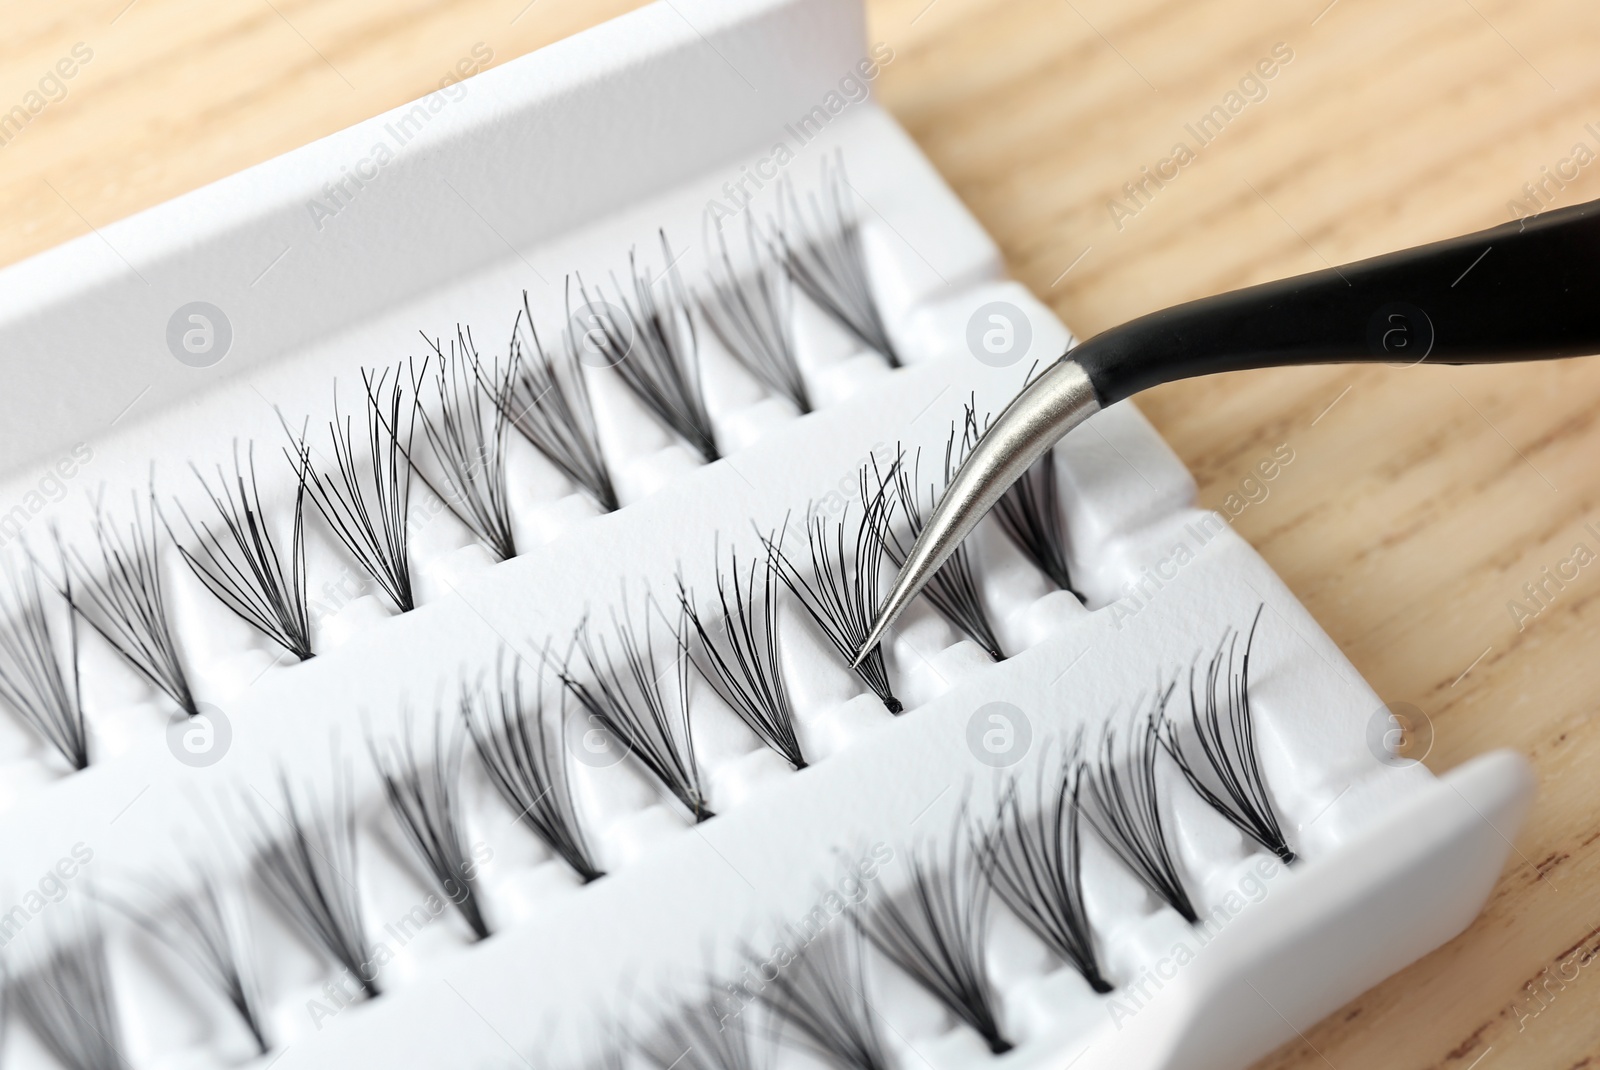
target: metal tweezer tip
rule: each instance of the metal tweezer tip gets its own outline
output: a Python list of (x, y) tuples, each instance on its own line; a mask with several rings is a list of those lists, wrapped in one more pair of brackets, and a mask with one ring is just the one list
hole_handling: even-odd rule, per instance
[(969, 533), (1030, 466), (1069, 431), (1101, 408), (1090, 378), (1080, 365), (1064, 356), (1026, 386), (991, 425), (959, 469), (919, 534), (851, 667), (856, 669), (882, 641), (891, 626)]

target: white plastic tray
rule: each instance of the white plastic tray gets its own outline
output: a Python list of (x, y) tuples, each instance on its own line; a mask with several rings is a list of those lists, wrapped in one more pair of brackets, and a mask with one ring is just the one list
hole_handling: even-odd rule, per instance
[[(804, 192), (837, 149), (847, 162), (879, 302), (909, 367), (892, 373), (807, 306), (797, 309), (802, 358), (823, 406), (802, 419), (762, 393), (707, 341), (708, 392), (729, 457), (701, 467), (602, 375), (594, 379), (601, 430), (626, 507), (602, 517), (513, 435), (511, 464), (521, 556), (498, 565), (448, 516), (418, 527), (422, 608), (391, 617), (313, 521), (309, 555), (320, 657), (289, 667), (167, 556), (179, 639), (199, 693), (231, 726), (228, 753), (204, 769), (177, 762), (167, 742), (171, 705), (142, 685), (95, 636), (84, 637), (84, 684), (97, 764), (63, 777), (23, 729), (0, 720), (0, 912), (78, 843), (94, 853), (64, 903), (202, 851), (244, 876), (234, 836), (241, 794), (273, 791), (278, 768), (325, 783), (334, 752), (354, 761), (363, 845), (360, 880), (370, 927), (403, 918), (429, 891), (410, 869), (363, 753), (366, 732), (387, 733), (511, 643), (526, 654), (646, 588), (667, 600), (675, 575), (711, 590), (714, 546), (759, 550), (753, 531), (851, 493), (860, 461), (900, 443), (938, 455), (966, 397), (998, 411), (1035, 361), (1057, 357), (1071, 338), (1051, 312), (1002, 275), (996, 248), (890, 117), (840, 84), (874, 56), (854, 0), (671, 0), (474, 77), (333, 218), (312, 219), (323, 186), (392, 137), (403, 108), (0, 272), (0, 340), (12, 386), (0, 400), (0, 502), (23, 505), (15, 527), (38, 546), (53, 522), (67, 540), (86, 538), (89, 491), (119, 507), (155, 473), (163, 494), (192, 495), (186, 464), (226, 463), (234, 440), (255, 439), (269, 510), (289, 502), (280, 416), (326, 422), (337, 377), (353, 408), (361, 369), (423, 353), (416, 330), (443, 336), (468, 323), (487, 353), (502, 349), (524, 288), (543, 332), (560, 327), (564, 275), (623, 273), (630, 246), (657, 264), (656, 228), (667, 229), (690, 281), (704, 275), (703, 212), (786, 144), (794, 158), (779, 169)], [(1256, 554), (1217, 515), (1194, 509), (1192, 479), (1135, 408), (1123, 403), (1099, 415), (1057, 447), (1073, 564), (1092, 608), (1045, 587), (993, 531), (979, 529), (974, 548), (1010, 660), (994, 665), (923, 605), (913, 610), (887, 651), (907, 712), (893, 719), (795, 615), (785, 618), (787, 673), (814, 768), (793, 775), (719, 709), (695, 724), (718, 818), (691, 829), (629, 765), (577, 772), (582, 802), (610, 876), (584, 888), (544, 852), (472, 771), (468, 795), (472, 837), (494, 852), (483, 879), (501, 932), (477, 946), (448, 914), (394, 951), (380, 1000), (317, 1014), (331, 969), (257, 902), (255, 932), (277, 1051), (259, 1062), (280, 1067), (570, 1065), (597, 1057), (614, 1017), (639, 1025), (668, 993), (814, 905), (855, 854), (876, 843), (896, 852), (880, 876), (886, 893), (904, 880), (903, 849), (949, 828), (963, 799), (988, 800), (995, 774), (966, 743), (978, 707), (1001, 700), (1021, 709), (1038, 749), (1116, 714), (1265, 607), (1251, 674), (1265, 773), (1302, 861), (1286, 870), (1175, 790), (1182, 858), (1220, 932), (1203, 943), (1092, 844), (1085, 881), (1119, 992), (1100, 998), (1070, 969), (1053, 967), (1017, 923), (999, 918), (991, 957), (1018, 1066), (1225, 1067), (1242, 1065), (1458, 932), (1476, 914), (1500, 869), (1532, 788), (1520, 758), (1489, 754), (1439, 780), (1372, 744), (1382, 703)], [(223, 1006), (144, 942), (113, 926), (113, 971), (131, 1066), (239, 1065), (250, 1049)], [(905, 981), (874, 967), (874, 1007), (891, 1027), (896, 1067), (976, 1068), (994, 1058)], [(233, 335), (226, 358), (206, 369), (181, 364), (167, 345), (168, 318), (194, 300), (222, 309)], [(1004, 369), (979, 363), (965, 342), (974, 311), (996, 300), (1023, 310), (1033, 347)], [(20, 1028), (8, 1042), (5, 1066), (52, 1065)], [(79, 450), (63, 501), (30, 502), (57, 497), (49, 467)], [(792, 126), (821, 106), (829, 121), (804, 145)], [(769, 179), (749, 211), (773, 211)]]

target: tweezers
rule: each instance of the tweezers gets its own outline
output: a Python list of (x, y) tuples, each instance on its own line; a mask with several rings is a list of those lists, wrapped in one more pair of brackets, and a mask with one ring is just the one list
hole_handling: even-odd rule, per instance
[(969, 533), (1030, 466), (1068, 432), (1105, 407), (1158, 384), (1221, 372), (1269, 367), (1339, 363), (1472, 364), (1565, 358), (1600, 353), (1600, 201), (1593, 201), (1447, 240), (1177, 305), (1111, 328), (1070, 349), (1029, 383), (992, 424), (956, 473), (915, 541), (857, 656), (860, 663)]

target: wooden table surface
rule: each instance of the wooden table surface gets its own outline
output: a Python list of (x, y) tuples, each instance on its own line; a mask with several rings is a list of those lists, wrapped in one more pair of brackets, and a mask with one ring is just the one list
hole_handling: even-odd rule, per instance
[[(1002, 246), (1012, 271), (1084, 335), (1170, 303), (1507, 221), (1516, 211), (1600, 197), (1600, 4), (1573, 0), (869, 0), (870, 35), (896, 52), (879, 83), (881, 96)], [(1512, 747), (1533, 759), (1541, 795), (1483, 917), (1457, 940), (1360, 998), (1260, 1064), (1264, 1067), (1585, 1067), (1600, 1054), (1600, 969), (1586, 969), (1600, 944), (1599, 659), (1593, 652), (1600, 565), (1584, 568), (1540, 607), (1523, 592), (1581, 544), (1600, 550), (1586, 523), (1600, 523), (1600, 361), (1504, 368), (1326, 369), (1241, 374), (1161, 388), (1139, 402), (1198, 478), (1203, 503), (1219, 508), (1258, 461), (1286, 442), (1295, 460), (1235, 521), (1387, 701), (1415, 705), (1432, 725), (1427, 765), (1440, 772), (1493, 747)], [(478, 46), (499, 63), (638, 4), (630, 0), (11, 0), (0, 3), (0, 112), (11, 108), (79, 45), (72, 78), (0, 153), (0, 262), (6, 264), (421, 95)], [(1233, 103), (1232, 122), (1182, 164), (1166, 162), (1204, 114)], [(1129, 197), (1147, 169), (1172, 176)], [(1271, 79), (1246, 80), (1266, 60)]]

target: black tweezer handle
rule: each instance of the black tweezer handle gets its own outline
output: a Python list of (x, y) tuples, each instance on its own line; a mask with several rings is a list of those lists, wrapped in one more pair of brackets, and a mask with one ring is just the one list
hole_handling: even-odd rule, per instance
[(1218, 372), (1284, 365), (1360, 362), (1466, 364), (1570, 357), (1600, 353), (1600, 201), (1547, 212), (1535, 218), (1346, 265), (1205, 298), (1143, 316), (1086, 340), (1068, 355), (1087, 372), (1102, 407), (1161, 383)]

